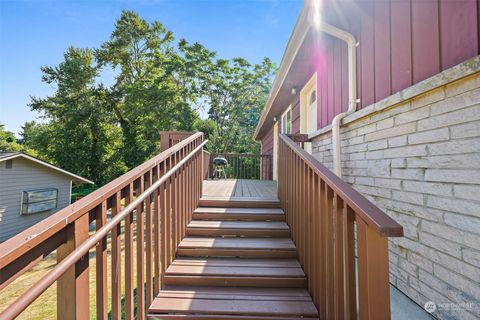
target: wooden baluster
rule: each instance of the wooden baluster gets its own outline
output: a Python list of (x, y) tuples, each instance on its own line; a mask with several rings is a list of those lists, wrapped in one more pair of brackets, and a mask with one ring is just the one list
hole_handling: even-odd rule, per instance
[(355, 216), (353, 210), (348, 205), (344, 205), (343, 210), (343, 235), (345, 270), (345, 282), (346, 280), (345, 289), (345, 319), (353, 320), (357, 318), (356, 305), (356, 294), (355, 255), (354, 224)]
[(308, 167), (307, 186), (308, 193), (307, 196), (308, 212), (307, 231), (307, 243), (308, 247), (307, 252), (307, 257), (308, 261), (307, 265), (308, 274), (307, 272), (308, 280), (308, 287), (310, 292), (312, 296), (315, 296), (315, 287), (314, 283), (315, 277), (314, 253), (316, 249), (316, 244), (314, 240), (314, 234), (313, 230), (314, 226), (314, 204), (313, 171)]
[[(120, 223), (112, 230), (111, 243), (112, 248), (111, 261), (112, 292), (112, 304), (111, 315), (112, 320), (121, 320), (122, 311), (121, 300), (122, 296), (121, 289), (121, 271), (122, 267), (121, 262), (122, 251), (121, 236), (121, 225)], [(121, 206), (120, 202), (121, 198), (120, 192), (117, 192), (112, 198), (112, 218), (121, 210)]]
[(375, 230), (368, 226), (362, 219), (357, 216), (356, 219), (357, 226), (358, 264), (358, 277), (359, 311), (360, 319), (390, 319), (390, 298), (389, 283), (388, 260), (388, 243), (387, 238), (380, 236)]
[(326, 236), (327, 236), (325, 245), (326, 249), (326, 257), (325, 255), (326, 266), (327, 284), (325, 293), (327, 300), (327, 318), (331, 320), (334, 316), (334, 281), (333, 277), (335, 272), (333, 258), (333, 194), (333, 190), (327, 185), (325, 186), (326, 198), (326, 208), (325, 212), (326, 222)]
[(344, 296), (344, 277), (345, 273), (344, 262), (344, 255), (343, 250), (344, 246), (343, 239), (344, 241), (343, 232), (343, 200), (336, 194), (334, 194), (334, 199), (333, 203), (334, 207), (333, 214), (333, 244), (334, 246), (333, 251), (334, 259), (333, 263), (334, 277), (334, 305), (335, 319), (344, 319), (344, 309), (345, 305)]
[[(180, 241), (181, 233), (180, 235), (181, 222), (181, 218), (183, 202), (182, 186), (183, 172), (183, 164), (179, 169), (177, 174), (176, 177), (177, 182), (176, 183), (176, 199), (175, 222), (175, 248), (173, 252), (173, 255), (175, 255), (178, 245)], [(182, 158), (180, 156), (179, 160)]]
[(192, 189), (193, 185), (192, 182), (191, 169), (193, 164), (192, 159), (187, 160), (186, 170), (185, 185), (186, 207), (184, 215), (184, 224), (182, 227), (182, 240), (186, 233), (186, 226), (187, 226), (189, 222), (189, 218), (191, 210), (192, 194)]
[[(179, 217), (179, 222), (177, 226), (177, 248), (179, 246), (178, 245), (181, 241), (183, 236), (183, 231), (186, 202), (185, 185), (185, 180), (186, 166), (187, 165), (183, 164), (180, 169), (179, 184)], [(185, 156), (186, 150), (182, 150), (182, 160)]]
[[(75, 320), (89, 319), (90, 315), (89, 292), (89, 259), (88, 253), (66, 271), (57, 281), (57, 319)], [(89, 226), (89, 215), (84, 213), (81, 217), (69, 224), (66, 228), (67, 241), (57, 249), (57, 261), (59, 262), (63, 259), (88, 238)]]
[[(178, 178), (177, 191), (178, 205), (178, 209), (176, 217), (177, 224), (176, 225), (176, 248), (174, 253), (175, 253), (181, 240), (181, 232), (183, 220), (182, 218), (183, 214), (184, 200), (183, 186), (184, 170), (184, 165), (183, 165), (179, 168), (178, 173), (178, 175), (177, 180)], [(183, 157), (183, 153), (182, 151), (182, 156), (179, 158), (182, 159)]]
[[(172, 263), (177, 247), (176, 240), (176, 228), (177, 220), (176, 222), (177, 210), (177, 196), (178, 192), (177, 191), (177, 173), (173, 173), (171, 181), (172, 181), (171, 186), (171, 201), (172, 205), (171, 220), (171, 241), (172, 245), (171, 247), (169, 264)], [(174, 160), (172, 167), (176, 164), (176, 161)], [(176, 155), (174, 155), (174, 159), (176, 159)]]
[[(185, 227), (187, 223), (187, 214), (189, 206), (189, 197), (188, 199), (189, 191), (187, 187), (187, 186), (189, 174), (189, 164), (190, 160), (187, 160), (186, 164), (184, 166), (182, 185), (182, 190), (184, 202), (182, 212), (182, 216), (181, 233), (179, 241), (180, 243), (183, 238), (185, 234)], [(189, 149), (187, 149), (187, 154), (189, 153)]]
[[(164, 220), (163, 228), (165, 252), (165, 263), (162, 267), (162, 276), (171, 262), (171, 249), (172, 245), (171, 241), (172, 209), (172, 202), (171, 198), (172, 194), (172, 178), (170, 177), (163, 186), (163, 191), (164, 205), (162, 210), (163, 222)], [(170, 171), (171, 165), (171, 158), (168, 158), (166, 164), (166, 172)]]
[(301, 196), (302, 206), (302, 227), (301, 238), (302, 246), (303, 264), (305, 269), (307, 266), (307, 258), (306, 254), (307, 250), (307, 223), (308, 219), (307, 192), (308, 192), (306, 182), (307, 182), (306, 175), (307, 170), (307, 166), (304, 161), (302, 161), (301, 174), (302, 174), (301, 178), (302, 190)]
[[(161, 224), (162, 226), (161, 217), (160, 190), (162, 190), (161, 186), (154, 190), (154, 196), (153, 216), (154, 250), (154, 257), (155, 261), (154, 266), (154, 281), (153, 286), (154, 296), (157, 295), (161, 287), (161, 267), (164, 263), (163, 256), (161, 248), (162, 243), (162, 239)], [(158, 165), (156, 170), (154, 172), (154, 176), (153, 181), (157, 181), (164, 173), (164, 161)]]
[(322, 258), (323, 248), (321, 234), (321, 215), (321, 180), (318, 175), (314, 175), (313, 187), (314, 215), (313, 226), (314, 224), (315, 254), (315, 273), (314, 282), (316, 288), (314, 292), (313, 299), (319, 311), (321, 307), (320, 299), (321, 300), (323, 296), (322, 289), (322, 283), (323, 279), (322, 274)]
[[(127, 320), (134, 319), (134, 301), (133, 303), (134, 296), (133, 292), (134, 288), (133, 281), (133, 238), (134, 240), (133, 231), (133, 221), (134, 219), (133, 212), (130, 212), (125, 219), (125, 299), (125, 316)], [(125, 193), (125, 207), (132, 201), (133, 195), (133, 186), (131, 182), (127, 187)]]
[(241, 166), (241, 162), (240, 162), (239, 158), (234, 158), (234, 160), (236, 164), (237, 170), (236, 168), (235, 175), (235, 179), (239, 179), (240, 177)]
[[(189, 191), (187, 187), (189, 180), (188, 181), (189, 176), (190, 160), (187, 160), (186, 164), (184, 166), (183, 181), (182, 183), (184, 203), (182, 213), (182, 217), (181, 234), (179, 242), (182, 240), (185, 234), (186, 227), (187, 223), (187, 217), (189, 206)], [(187, 149), (188, 150), (187, 154), (191, 152)]]
[[(174, 256), (176, 251), (177, 250), (181, 235), (180, 233), (181, 225), (181, 218), (183, 202), (182, 186), (183, 172), (183, 165), (182, 165), (177, 172), (176, 195), (176, 212), (175, 218), (176, 226), (175, 224), (176, 229), (175, 234), (175, 249), (173, 253)], [(177, 163), (183, 158), (183, 151), (179, 152), (179, 157)]]
[(264, 180), (265, 179), (264, 176), (264, 157), (262, 156), (260, 156), (259, 171), (260, 169), (260, 180)]
[(292, 184), (293, 186), (292, 177), (292, 171), (291, 167), (292, 159), (292, 153), (288, 149), (286, 156), (286, 160), (287, 158), (285, 169), (288, 176), (287, 181), (285, 185), (286, 192), (287, 205), (286, 207), (287, 209), (285, 213), (286, 215), (286, 219), (288, 224), (291, 225), (291, 221), (290, 219), (291, 215), (292, 199)]
[[(103, 319), (107, 319), (108, 315), (108, 305), (107, 300), (108, 296), (107, 289), (107, 241), (106, 236), (97, 244), (96, 249), (96, 311), (96, 315), (99, 320)], [(104, 201), (94, 209), (96, 220), (96, 230), (98, 231), (107, 221), (107, 205), (106, 201)]]
[[(153, 238), (152, 233), (153, 227), (151, 199), (151, 195), (148, 195), (145, 201), (145, 225), (146, 235), (145, 258), (145, 262), (146, 266), (145, 270), (146, 284), (146, 295), (145, 297), (146, 307), (150, 305), (152, 301), (153, 284), (152, 281), (152, 252), (153, 254), (152, 246), (152, 242)], [(153, 174), (149, 171), (144, 175), (145, 183), (145, 189), (148, 189), (152, 184), (152, 178)]]
[(298, 237), (298, 244), (297, 248), (300, 262), (303, 268), (305, 267), (304, 237), (305, 231), (304, 224), (305, 218), (305, 201), (304, 197), (305, 193), (304, 178), (304, 172), (305, 166), (303, 160), (299, 158), (298, 166), (299, 164), (299, 172), (298, 170), (299, 175), (298, 180), (299, 178), (299, 199), (298, 214), (299, 212), (298, 219), (298, 230), (299, 228)]
[(213, 177), (213, 159), (215, 158), (215, 154), (212, 153), (210, 158), (209, 161), (208, 167), (209, 172), (208, 177), (211, 178)]
[[(293, 161), (292, 170), (294, 173), (293, 178), (294, 176), (293, 191), (293, 201), (294, 207), (298, 208), (298, 189), (299, 191), (298, 184), (298, 170), (297, 161), (298, 163), (297, 155), (295, 155)], [(297, 228), (298, 224), (297, 224), (299, 212), (292, 211), (292, 223), (293, 227), (294, 235), (293, 237), (295, 242), (297, 242)]]
[[(145, 318), (145, 303), (144, 280), (144, 270), (145, 266), (144, 253), (144, 239), (145, 235), (144, 230), (145, 226), (144, 225), (145, 220), (143, 208), (143, 202), (136, 207), (136, 221), (137, 245), (136, 250), (137, 256), (136, 260), (137, 264), (136, 273), (137, 271), (137, 290), (136, 294), (137, 310), (137, 319), (142, 320)], [(136, 187), (136, 199), (143, 193), (144, 189), (144, 180), (142, 175), (135, 183)]]
[[(295, 165), (295, 156), (292, 152), (291, 159), (289, 169), (291, 172), (291, 184), (289, 194), (290, 192), (289, 198), (290, 196), (291, 208), (293, 209), (296, 204), (295, 199), (296, 186)], [(289, 220), (290, 220), (289, 224), (291, 227), (292, 239), (295, 239), (295, 213), (291, 210), (290, 209)]]
[[(189, 224), (191, 220), (191, 216), (194, 209), (194, 202), (195, 194), (196, 190), (195, 189), (196, 185), (194, 176), (195, 172), (194, 170), (196, 165), (196, 155), (194, 155), (192, 159), (189, 162), (189, 168), (187, 181), (188, 185), (187, 189), (189, 193), (189, 200), (188, 205), (187, 218), (186, 225), (188, 225)], [(185, 227), (184, 236), (186, 233), (186, 229)]]
[(320, 225), (321, 229), (320, 234), (320, 239), (321, 239), (319, 247), (321, 252), (320, 257), (320, 280), (321, 286), (320, 291), (322, 294), (320, 306), (320, 319), (326, 319), (327, 307), (327, 279), (329, 276), (327, 273), (327, 254), (328, 250), (327, 229), (328, 224), (327, 213), (326, 183), (322, 180), (320, 180), (320, 197), (321, 201), (320, 214)]

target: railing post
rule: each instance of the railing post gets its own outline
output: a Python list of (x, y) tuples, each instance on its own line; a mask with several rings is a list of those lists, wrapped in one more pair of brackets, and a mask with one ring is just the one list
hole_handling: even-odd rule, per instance
[(361, 219), (357, 219), (358, 245), (358, 275), (359, 297), (359, 311), (360, 319), (390, 319), (390, 302), (388, 260), (388, 242), (387, 238), (381, 236)]
[[(89, 259), (88, 254), (84, 256), (63, 274), (57, 281), (57, 319), (73, 320), (89, 319)], [(89, 215), (85, 214), (76, 220), (67, 227), (67, 239), (65, 243), (57, 249), (57, 261), (59, 262), (63, 259), (88, 238)]]
[(160, 135), (160, 151), (162, 152), (166, 150), (170, 147), (170, 132), (161, 132)]

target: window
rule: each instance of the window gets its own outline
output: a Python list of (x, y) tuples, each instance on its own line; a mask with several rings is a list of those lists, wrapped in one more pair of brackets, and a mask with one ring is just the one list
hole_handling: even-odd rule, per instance
[(281, 132), (286, 134), (290, 134), (292, 131), (292, 111), (290, 106), (283, 114), (281, 118)]
[(6, 163), (5, 165), (6, 169), (11, 169), (13, 166), (13, 160), (11, 159), (7, 160), (6, 159)]
[(313, 90), (311, 93), (310, 97), (310, 101), (309, 103), (310, 105), (316, 102), (316, 90)]
[(58, 193), (58, 189), (52, 188), (50, 189), (35, 190), (29, 191), (23, 191), (22, 198), (21, 215), (28, 215), (53, 209), (57, 208)]

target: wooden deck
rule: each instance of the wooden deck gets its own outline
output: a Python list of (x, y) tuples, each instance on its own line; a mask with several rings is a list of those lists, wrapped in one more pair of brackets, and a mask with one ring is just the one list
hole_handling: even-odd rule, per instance
[(224, 198), (235, 199), (239, 198), (273, 200), (277, 200), (277, 189), (276, 182), (272, 180), (256, 180), (234, 179), (228, 179), (226, 180), (205, 180), (203, 183), (203, 197), (208, 198)]
[(204, 182), (203, 196), (200, 201), (200, 207), (194, 211), (192, 220), (187, 227), (186, 236), (179, 244), (176, 254), (176, 258), (166, 271), (163, 280), (163, 288), (154, 300), (149, 309), (148, 316), (152, 319), (279, 319), (318, 319), (318, 312), (307, 290), (307, 278), (297, 259), (297, 253), (295, 245), (290, 238), (290, 230), (285, 221), (285, 215), (279, 204), (276, 194), (276, 184), (272, 181), (248, 180), (217, 180)]

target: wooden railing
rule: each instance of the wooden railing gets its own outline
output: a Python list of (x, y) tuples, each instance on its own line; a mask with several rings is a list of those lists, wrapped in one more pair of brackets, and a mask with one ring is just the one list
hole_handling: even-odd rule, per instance
[[(27, 271), (53, 251), (57, 250), (57, 264), (37, 282), (4, 310), (0, 315), (1, 320), (14, 319), (56, 281), (57, 287), (57, 319), (90, 319), (89, 295), (96, 295), (96, 319), (122, 319), (122, 310), (126, 319), (134, 319), (134, 311), (137, 319), (144, 319), (146, 310), (161, 287), (162, 275), (173, 259), (178, 244), (185, 234), (186, 226), (191, 219), (191, 215), (201, 196), (203, 173), (203, 134), (197, 132), (129, 172), (0, 245), (0, 290)], [(89, 291), (89, 251), (94, 248), (95, 252), (95, 292)], [(107, 272), (107, 255), (112, 269)], [(89, 232), (89, 226), (94, 223), (95, 231)], [(107, 308), (111, 300), (111, 309)]]
[[(388, 260), (388, 237), (404, 235), (402, 227), (301, 148), (287, 136), (280, 134), (279, 141), (278, 194), (298, 250), (298, 256), (308, 278), (308, 288), (319, 311), (321, 319), (357, 319), (357, 315), (362, 319), (390, 319), (390, 302)], [(359, 309), (357, 311), (357, 297)]]
[(225, 168), (226, 177), (229, 179), (247, 179), (268, 180), (272, 180), (272, 166), (271, 155), (257, 154), (220, 153), (212, 153), (210, 156), (209, 178), (213, 177), (214, 173), (214, 167), (213, 160), (218, 157), (222, 157), (227, 158), (228, 164)]

